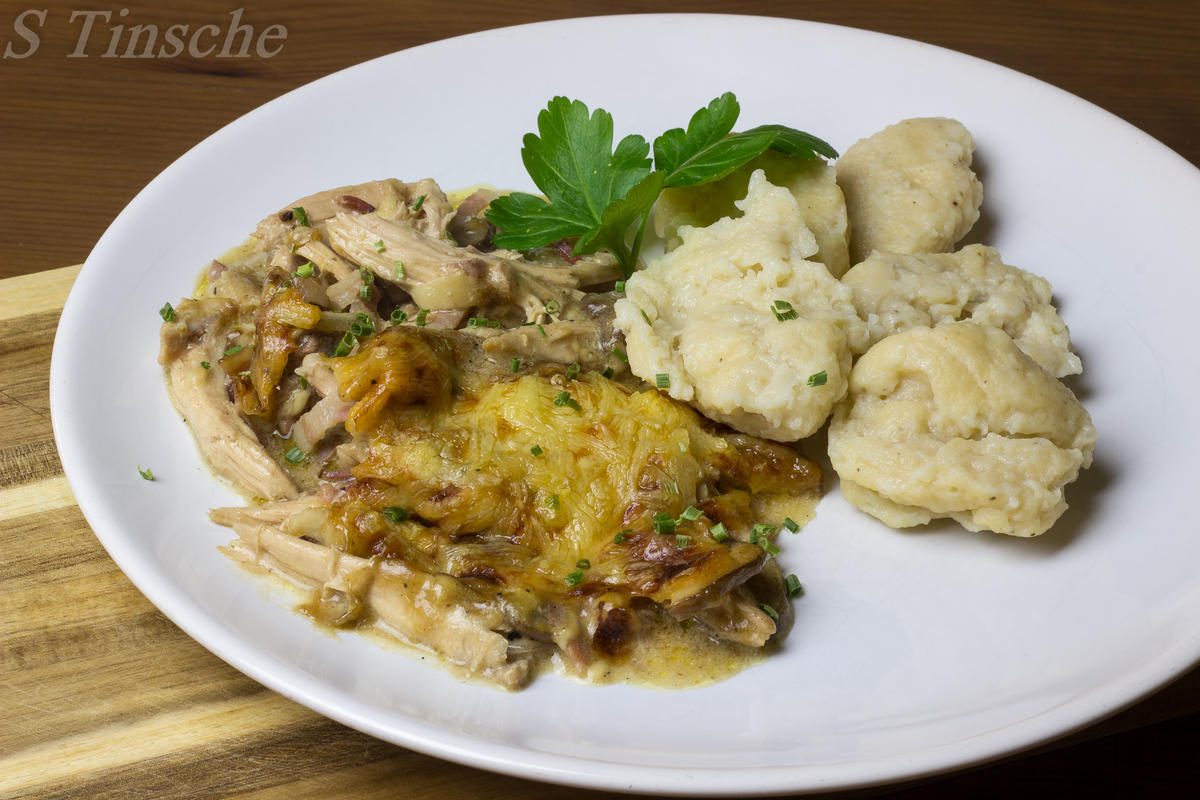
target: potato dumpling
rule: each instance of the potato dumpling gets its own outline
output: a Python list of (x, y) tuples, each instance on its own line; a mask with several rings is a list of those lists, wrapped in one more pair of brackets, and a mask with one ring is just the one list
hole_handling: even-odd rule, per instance
[(913, 327), (928, 326), (965, 319), (1004, 330), (1028, 356), (1057, 378), (1081, 372), (1081, 361), (1071, 350), (1069, 331), (1051, 301), (1051, 286), (1044, 278), (1003, 263), (997, 250), (980, 245), (970, 245), (952, 254), (903, 254), (876, 252), (854, 267), (842, 278), (853, 290), (856, 309), (868, 325), (872, 345), (885, 337)]
[(665, 189), (656, 204), (653, 215), (655, 233), (665, 241), (668, 251), (680, 245), (679, 229), (684, 226), (705, 227), (723, 217), (737, 217), (736, 202), (746, 197), (750, 176), (761, 168), (770, 184), (787, 188), (796, 200), (804, 224), (814, 237), (818, 248), (811, 258), (824, 264), (834, 277), (841, 277), (849, 267), (847, 210), (842, 191), (837, 184), (834, 166), (819, 158), (803, 159), (768, 150), (731, 174), (715, 182), (693, 187)]
[(959, 121), (943, 118), (906, 119), (852, 145), (836, 163), (837, 180), (845, 196), (850, 224), (850, 263), (856, 264), (875, 250), (904, 253), (948, 252), (976, 223), (982, 201), (982, 185), (971, 169), (974, 147), (971, 135)]
[(1091, 463), (1096, 434), (1089, 415), (1070, 390), (1025, 355), (1003, 331), (967, 321), (908, 330), (882, 340), (859, 359), (851, 372), (849, 394), (835, 411), (829, 430), (829, 455), (848, 501), (893, 527), (909, 527), (945, 516), (969, 528), (1027, 537), (1043, 533), (1065, 512), (1064, 487)]
[(832, 277), (824, 265), (808, 259), (818, 250), (814, 237), (804, 224), (796, 200), (788, 190), (771, 184), (760, 169), (751, 176), (747, 198), (737, 204), (743, 216), (719, 220), (706, 228), (682, 228), (683, 244), (628, 279), (625, 297), (615, 304), (616, 324), (625, 334), (631, 371), (714, 419), (756, 436), (791, 442), (813, 434), (824, 422), (845, 391), (852, 350), (865, 348), (866, 329), (853, 307), (851, 290)]

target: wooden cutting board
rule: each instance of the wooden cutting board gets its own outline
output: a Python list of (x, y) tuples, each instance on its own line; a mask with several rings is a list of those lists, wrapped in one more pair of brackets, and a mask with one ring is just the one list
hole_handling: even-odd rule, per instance
[[(0, 281), (0, 798), (205, 797), (281, 798), (332, 797), (477, 798), (602, 798), (616, 795), (544, 785), (458, 766), (387, 744), (326, 719), (243, 676), (195, 643), (158, 612), (117, 568), (90, 531), (63, 476), (51, 430), (48, 389), (51, 348), (61, 308), (79, 267), (69, 267)], [(925, 787), (955, 794), (984, 786), (1070, 780), (1076, 789), (1086, 786), (1087, 766), (1062, 767), (1064, 747), (1083, 756), (1067, 763), (1087, 765), (1092, 739), (1200, 712), (1200, 672), (1194, 672), (1151, 699), (1058, 744), (1055, 756), (1026, 756), (967, 775), (942, 778)], [(872, 796), (887, 792), (876, 788), (852, 796)]]

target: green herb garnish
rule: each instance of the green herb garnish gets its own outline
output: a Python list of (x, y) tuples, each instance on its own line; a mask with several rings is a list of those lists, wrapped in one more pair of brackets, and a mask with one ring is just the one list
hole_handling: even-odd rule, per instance
[(294, 446), (284, 454), (285, 460), (292, 464), (296, 464), (304, 460), (305, 456), (304, 453), (298, 446)]
[(680, 520), (694, 521), (698, 520), (703, 515), (702, 511), (694, 506), (688, 506), (680, 515)]
[(392, 311), (389, 316), (389, 321), (394, 325), (400, 324), (407, 320), (408, 315), (404, 310), (397, 308)]
[(682, 534), (676, 534), (675, 539), (675, 546), (680, 549), (685, 549), (690, 546), (692, 538), (690, 535)]
[(669, 389), (671, 384), (670, 376), (666, 373), (657, 373), (655, 377), (655, 382), (658, 389)]
[(656, 533), (662, 535), (673, 535), (677, 526), (676, 520), (663, 512), (657, 512), (652, 519), (652, 525)]
[(206, 361), (201, 361), (200, 364), (201, 367), (206, 370), (211, 369), (211, 365), (210, 362)]
[(773, 606), (765, 603), (760, 603), (758, 608), (774, 621), (778, 622), (780, 618), (779, 614)]
[(343, 336), (336, 347), (333, 353), (333, 357), (343, 357), (349, 354), (357, 342), (355, 335), (349, 329)]
[(407, 520), (409, 515), (406, 509), (398, 506), (385, 507), (380, 511), (388, 520), (394, 523), (398, 523)]
[(574, 587), (582, 583), (584, 576), (582, 570), (577, 570), (565, 576), (564, 580), (567, 586)]
[(306, 227), (311, 227), (311, 223), (306, 211), (303, 207), (294, 207), (292, 210), (294, 218), (299, 225)]
[(564, 390), (557, 395), (554, 399), (554, 405), (560, 407), (565, 406), (570, 407), (577, 411), (581, 411), (581, 405), (573, 398), (571, 396), (569, 392)]
[(772, 306), (772, 310), (779, 322), (797, 319), (800, 316), (790, 302), (783, 300), (775, 300)]
[(422, 194), (416, 198), (412, 205), (412, 212), (416, 213), (420, 211), (426, 198), (426, 194)]
[(295, 274), (300, 277), (309, 277), (313, 275), (314, 271), (314, 264), (310, 261), (308, 261), (297, 267)]
[(580, 374), (581, 368), (578, 363), (571, 363), (566, 368), (566, 378), (573, 380)]
[(138, 465), (138, 473), (144, 480), (151, 481), (155, 480), (154, 474), (150, 468), (144, 468), (140, 465)]
[(521, 359), (518, 357), (514, 357), (510, 363), (510, 372), (515, 373), (519, 371), (521, 364)]
[(795, 574), (789, 574), (785, 579), (785, 584), (787, 595), (790, 597), (796, 597), (803, 593), (803, 588), (798, 578)]
[(236, 354), (243, 350), (245, 346), (240, 344), (235, 344), (226, 348), (223, 352), (223, 356), (231, 356)]
[[(799, 158), (836, 157), (836, 151), (820, 139), (785, 126), (769, 125), (738, 133), (731, 133), (741, 110), (733, 93), (724, 93), (692, 116), (687, 128), (670, 129), (654, 140), (652, 160), (650, 143), (640, 135), (625, 136), (613, 150), (613, 117), (600, 108), (591, 113), (585, 103), (559, 96), (552, 99), (537, 117), (538, 132), (525, 135), (521, 154), (528, 173), (546, 199), (521, 192), (494, 199), (485, 215), (499, 230), (493, 240), (497, 246), (524, 251), (574, 237), (574, 253), (581, 256), (605, 247), (614, 254), (627, 277), (634, 271), (651, 210), (663, 188), (697, 186), (719, 180), (770, 148)], [(634, 230), (632, 242), (626, 240), (629, 230)]]
[(827, 371), (822, 370), (809, 376), (805, 384), (810, 387), (817, 387), (825, 385), (828, 379)]
[(159, 313), (164, 322), (173, 322), (176, 318), (176, 313), (171, 303), (167, 302), (160, 308)]
[(785, 517), (782, 523), (782, 527), (791, 533), (797, 533), (800, 529), (800, 525), (789, 517)]
[(589, 569), (591, 566), (590, 559), (582, 558), (577, 561), (576, 567), (579, 569)]
[(719, 522), (710, 528), (710, 533), (715, 541), (719, 543), (727, 540), (730, 535), (724, 523)]
[(532, 455), (536, 457), (542, 455), (544, 451), (539, 445), (536, 444), (531, 447), (530, 452), (531, 450)]
[(632, 533), (632, 529), (623, 529), (616, 534), (613, 539), (614, 543), (619, 544), (623, 543), (627, 535), (628, 534)]

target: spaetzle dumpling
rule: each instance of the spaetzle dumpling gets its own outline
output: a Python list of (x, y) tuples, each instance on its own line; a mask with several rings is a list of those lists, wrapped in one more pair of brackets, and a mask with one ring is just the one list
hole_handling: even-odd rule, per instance
[(851, 373), (849, 393), (835, 411), (829, 430), (829, 455), (848, 501), (893, 527), (909, 527), (942, 517), (953, 518), (969, 530), (985, 530), (1025, 537), (1043, 534), (1065, 512), (1064, 487), (1091, 463), (1096, 434), (1089, 415), (1070, 390), (1026, 356), (1003, 331), (967, 321), (913, 329), (883, 339), (859, 359)]
[(875, 252), (844, 275), (842, 280), (853, 289), (855, 306), (869, 328), (871, 344), (910, 328), (966, 319), (1005, 331), (1027, 355), (1056, 377), (1081, 373), (1081, 361), (1071, 350), (1069, 331), (1051, 302), (1051, 286), (1044, 278), (1003, 263), (996, 249), (980, 245), (970, 245), (950, 254), (904, 254)]
[(846, 389), (852, 349), (865, 347), (866, 329), (854, 310), (851, 290), (832, 277), (824, 265), (808, 259), (818, 250), (813, 236), (804, 225), (795, 197), (786, 189), (770, 184), (760, 169), (751, 176), (747, 198), (737, 203), (743, 216), (722, 219), (705, 228), (682, 228), (682, 245), (633, 275), (626, 283), (626, 296), (615, 304), (616, 325), (625, 333), (630, 367), (636, 375), (665, 389), (673, 397), (691, 404), (707, 416), (751, 434), (786, 442), (809, 436), (821, 426)]
[(875, 250), (903, 253), (949, 252), (977, 221), (982, 200), (982, 185), (971, 169), (974, 145), (969, 131), (958, 121), (945, 118), (917, 118), (902, 121), (852, 145), (836, 163), (837, 180), (845, 196), (850, 224), (850, 263), (856, 264)]

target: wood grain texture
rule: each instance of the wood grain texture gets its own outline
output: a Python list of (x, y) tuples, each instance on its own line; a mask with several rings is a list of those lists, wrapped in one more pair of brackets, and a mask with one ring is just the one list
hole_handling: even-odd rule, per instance
[[(23, 401), (0, 405), (0, 798), (249, 798), (291, 800), (306, 798), (384, 798), (600, 800), (618, 795), (545, 785), (458, 766), (381, 742), (316, 715), (238, 673), (182, 633), (138, 592), (102, 549), (75, 504), (55, 454), (47, 409), (49, 351), (58, 312), (45, 311), (0, 322), (0, 396), (20, 396)], [(1200, 671), (1196, 671), (1132, 708), (1062, 741), (974, 772), (837, 795), (852, 798), (915, 793), (921, 797), (1006, 796), (1037, 786), (1079, 793), (1154, 787), (1162, 797), (1200, 778), (1193, 747), (1200, 738)], [(62, 272), (21, 281), (26, 289), (65, 300)], [(19, 283), (0, 279), (0, 294)]]
[[(71, 13), (106, 6), (38, 3), (46, 12), (37, 50), (25, 58), (0, 58), (0, 195), (7, 198), (8, 235), (0, 239), (0, 277), (39, 271), (83, 260), (100, 234), (137, 191), (168, 164), (218, 128), (280, 94), (336, 70), (404, 48), (455, 35), (512, 24), (583, 15), (664, 11), (730, 12), (798, 18), (871, 29), (955, 49), (1031, 74), (1090, 100), (1152, 134), (1195, 164), (1200, 164), (1200, 3), (1190, 0), (1129, 3), (1122, 0), (1071, 0), (1049, 4), (1041, 0), (923, 0), (919, 2), (888, 0), (754, 0), (744, 3), (617, 0), (600, 5), (580, 0), (461, 0), (457, 2), (352, 0), (336, 4), (306, 0), (270, 5), (246, 5), (241, 20), (260, 32), (271, 24), (285, 25), (288, 34), (279, 53), (271, 58), (104, 58), (114, 26), (227, 25), (234, 2), (187, 0), (170, 4), (123, 3), (110, 9), (110, 21), (97, 20), (83, 48), (86, 57), (67, 57), (78, 49), (84, 21)], [(0, 54), (7, 43), (15, 55), (27, 52), (29, 45), (14, 33), (14, 21), (31, 6), (23, 0), (0, 0)], [(129, 39), (120, 37), (116, 54), (124, 55)]]

